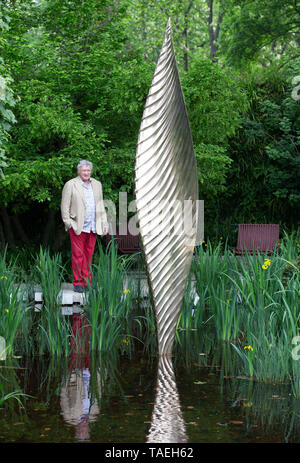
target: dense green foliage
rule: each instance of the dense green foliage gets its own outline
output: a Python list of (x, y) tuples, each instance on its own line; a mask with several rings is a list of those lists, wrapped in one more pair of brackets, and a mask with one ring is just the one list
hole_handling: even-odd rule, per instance
[(294, 79), (300, 74), (299, 57), (296, 52), (299, 41), (299, 12), (294, 2), (267, 2), (229, 0), (161, 0), (157, 2), (97, 0), (69, 0), (62, 2), (58, 0), (1, 0), (0, 5), (0, 55), (1, 81), (5, 89), (0, 95), (0, 161), (5, 177), (0, 180), (1, 217), (0, 222), (0, 245), (49, 245), (55, 250), (62, 249), (66, 236), (61, 223), (59, 208), (63, 183), (76, 175), (78, 159), (90, 159), (95, 165), (93, 176), (103, 181), (104, 197), (117, 203), (119, 191), (128, 191), (130, 201), (134, 196), (134, 158), (140, 120), (162, 42), (167, 18), (171, 16), (173, 26), (174, 46), (191, 125), (198, 165), (200, 198), (205, 200), (205, 233), (210, 237), (226, 235), (232, 222), (275, 222), (288, 229), (297, 227), (299, 219), (299, 100)]
[(2, 50), (7, 44), (6, 40), (3, 33), (8, 29), (8, 25), (10, 18), (8, 14), (9, 9), (0, 3), (1, 8), (0, 9), (0, 174), (2, 178), (3, 174), (2, 168), (8, 166), (5, 162), (5, 153), (4, 144), (7, 142), (11, 125), (16, 122), (15, 116), (14, 115), (10, 108), (15, 105), (15, 100), (13, 96), (13, 91), (11, 87), (12, 80), (8, 66), (2, 56)]

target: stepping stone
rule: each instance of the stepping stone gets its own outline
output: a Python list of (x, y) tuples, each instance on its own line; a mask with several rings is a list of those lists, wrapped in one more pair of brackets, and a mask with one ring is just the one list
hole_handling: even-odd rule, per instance
[(61, 293), (60, 291), (61, 300), (61, 304), (64, 305), (68, 306), (72, 306), (74, 301), (74, 294), (73, 290), (67, 289), (62, 289)]
[(83, 300), (84, 296), (83, 293), (73, 292), (73, 303), (76, 303), (83, 304)]
[(35, 302), (41, 302), (43, 301), (42, 292), (43, 291), (38, 290), (36, 291), (35, 292), (35, 296), (34, 298)]
[(43, 306), (43, 304), (35, 304), (34, 309), (35, 312), (40, 312), (42, 310)]

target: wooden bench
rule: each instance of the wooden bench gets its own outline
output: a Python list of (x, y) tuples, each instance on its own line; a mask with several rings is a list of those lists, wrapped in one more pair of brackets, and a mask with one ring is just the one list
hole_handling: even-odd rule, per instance
[(121, 234), (120, 235), (118, 229), (114, 235), (107, 234), (105, 238), (106, 242), (106, 247), (113, 239), (117, 246), (120, 253), (125, 254), (131, 254), (139, 252), (141, 250), (140, 247), (139, 236), (137, 235), (132, 235), (129, 233), (125, 234), (127, 235)]
[(232, 226), (238, 226), (238, 232), (237, 245), (234, 247), (230, 245), (229, 247), (236, 255), (240, 255), (245, 253), (247, 251), (248, 254), (254, 254), (258, 251), (264, 254), (271, 254), (276, 248), (277, 244), (279, 240), (279, 224), (231, 224), (230, 233), (230, 244), (232, 243)]

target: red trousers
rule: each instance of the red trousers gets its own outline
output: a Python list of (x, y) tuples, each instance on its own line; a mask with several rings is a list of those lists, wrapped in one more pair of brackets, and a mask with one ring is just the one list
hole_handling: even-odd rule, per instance
[(86, 319), (84, 315), (73, 315), (73, 321), (72, 326), (73, 336), (71, 340), (71, 352), (69, 366), (71, 370), (77, 368), (83, 369), (84, 368), (89, 368), (90, 364), (89, 348), (90, 336), (90, 329), (88, 320)]
[(71, 243), (72, 266), (73, 276), (73, 286), (82, 285), (80, 286), (87, 285), (87, 279), (90, 278), (90, 265), (92, 262), (92, 258), (96, 242), (97, 234), (90, 232), (91, 233), (82, 232), (77, 236), (74, 231), (71, 227), (69, 230)]

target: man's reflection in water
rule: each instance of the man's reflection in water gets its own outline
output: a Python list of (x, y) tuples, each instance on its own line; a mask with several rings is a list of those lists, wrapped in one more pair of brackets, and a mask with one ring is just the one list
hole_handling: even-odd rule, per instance
[(185, 423), (182, 415), (176, 383), (174, 370), (171, 358), (162, 356), (159, 358), (157, 380), (157, 389), (155, 402), (152, 416), (150, 429), (147, 438), (147, 443), (176, 443), (187, 442), (188, 439), (186, 434)]
[[(89, 440), (89, 423), (95, 421), (99, 413), (99, 409), (96, 400), (91, 402), (90, 383), (90, 379), (91, 375), (90, 370), (89, 341), (89, 329), (85, 326), (87, 323), (83, 316), (73, 315), (73, 333), (76, 340), (76, 346), (73, 342), (69, 365), (69, 375), (67, 383), (61, 387), (61, 391), (60, 400), (62, 412), (65, 421), (69, 424), (75, 426), (75, 437), (79, 440)], [(97, 381), (99, 394), (100, 394), (100, 381)]]

